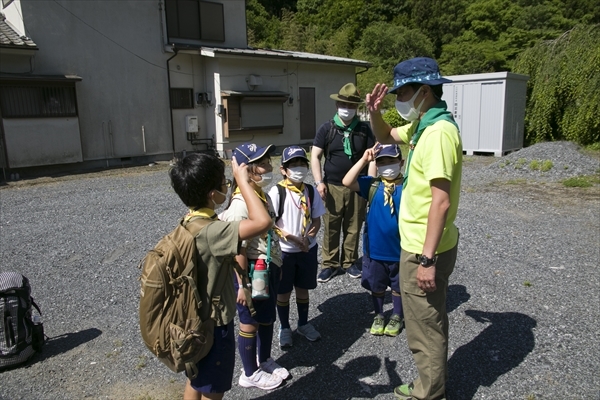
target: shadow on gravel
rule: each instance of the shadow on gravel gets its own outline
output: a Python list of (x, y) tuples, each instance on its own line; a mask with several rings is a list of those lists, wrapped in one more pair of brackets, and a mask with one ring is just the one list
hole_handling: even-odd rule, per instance
[[(343, 358), (348, 349), (363, 335), (372, 322), (372, 303), (367, 293), (352, 293), (336, 296), (328, 299), (318, 307), (322, 314), (310, 321), (322, 335), (322, 340), (312, 343), (294, 333), (294, 346), (275, 361), (289, 369), (298, 368), (311, 371), (297, 380), (267, 394), (253, 398), (266, 399), (345, 399), (356, 397), (360, 392), (360, 397), (374, 397), (380, 393), (391, 393), (394, 387), (402, 383), (396, 372), (396, 362), (385, 359), (385, 369), (389, 377), (390, 385), (365, 384), (359, 381), (362, 377), (373, 376), (381, 367), (381, 360), (376, 356), (361, 356), (348, 361), (343, 366), (338, 360)], [(375, 348), (368, 350), (372, 353), (378, 352)]]
[(533, 349), (535, 345), (533, 329), (538, 324), (534, 319), (524, 314), (511, 312), (499, 313), (472, 310), (468, 310), (464, 313), (479, 323), (491, 324), (470, 342), (462, 346), (455, 351), (448, 362), (449, 372), (449, 380), (447, 388), (448, 397), (454, 399), (472, 399), (480, 386), (489, 387), (501, 376), (518, 366)]
[(446, 305), (447, 313), (451, 312), (458, 308), (462, 304), (467, 302), (470, 298), (470, 294), (466, 291), (466, 287), (463, 285), (449, 285), (447, 291), (447, 296)]
[(43, 348), (41, 353), (37, 354), (34, 357), (31, 362), (32, 364), (60, 354), (64, 353), (96, 338), (102, 334), (101, 330), (94, 328), (90, 328), (85, 330), (49, 338)]

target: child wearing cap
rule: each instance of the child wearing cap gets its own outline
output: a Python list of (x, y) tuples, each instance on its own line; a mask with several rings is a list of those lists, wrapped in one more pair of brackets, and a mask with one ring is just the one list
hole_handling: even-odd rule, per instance
[[(249, 271), (257, 262), (261, 264), (266, 263), (268, 270), (268, 291), (269, 295), (267, 299), (251, 299), (256, 313), (252, 315), (247, 304), (241, 277), (237, 275), (233, 285), (237, 291), (237, 308), (240, 324), (238, 339), (238, 348), (243, 366), (243, 371), (239, 379), (240, 387), (255, 387), (266, 390), (274, 389), (289, 377), (289, 372), (274, 361), (271, 356), (273, 333), (273, 324), (276, 318), (276, 297), (280, 279), (281, 253), (278, 234), (271, 228), (268, 233), (251, 239), (242, 243), (242, 249), (236, 259), (243, 270)], [(269, 154), (274, 148), (273, 144), (262, 148), (255, 144), (244, 144), (234, 149), (233, 158), (239, 164), (248, 164), (248, 182), (273, 220), (275, 214), (271, 201), (262, 189), (272, 183), (272, 168)], [(234, 180), (232, 197), (227, 209), (222, 213), (221, 218), (226, 221), (244, 220), (248, 218), (247, 202), (239, 191), (238, 182)]]
[(289, 302), (292, 290), (295, 289), (296, 301), (298, 316), (298, 323), (296, 332), (305, 337), (310, 341), (316, 341), (322, 337), (308, 321), (309, 303), (309, 290), (317, 288), (317, 279), (318, 263), (317, 256), (318, 246), (315, 238), (321, 226), (320, 218), (326, 211), (323, 201), (312, 186), (303, 183), (308, 173), (309, 161), (305, 150), (298, 146), (292, 146), (284, 149), (282, 156), (282, 163), (280, 170), (284, 179), (269, 190), (269, 196), (277, 213), (276, 228), (279, 232), (283, 263), (282, 268), (282, 276), (277, 297), (277, 310), (280, 321), (279, 342), (281, 348), (291, 347), (293, 343), (292, 333), (289, 320), (290, 307)]
[[(366, 218), (363, 245), (363, 267), (361, 281), (363, 287), (371, 292), (375, 315), (370, 331), (374, 335), (397, 336), (403, 328), (404, 324), (399, 282), (400, 238), (398, 226), (399, 209), (402, 192), (402, 183), (403, 179), (400, 170), (403, 163), (400, 148), (396, 145), (377, 145), (366, 151), (363, 156), (351, 169), (343, 179), (343, 184), (351, 190), (358, 192), (360, 196), (368, 200), (368, 209)], [(391, 287), (393, 309), (391, 318), (386, 326), (383, 311), (384, 295), (387, 287)], [(367, 176), (359, 176), (361, 171), (372, 161), (376, 162), (378, 178)]]

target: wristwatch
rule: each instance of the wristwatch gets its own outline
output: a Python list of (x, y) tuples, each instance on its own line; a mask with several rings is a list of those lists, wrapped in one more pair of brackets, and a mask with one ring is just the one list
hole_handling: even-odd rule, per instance
[(322, 183), (324, 182), (322, 181), (315, 181), (314, 186), (317, 187)]
[(424, 268), (430, 267), (436, 264), (437, 260), (437, 256), (435, 256), (432, 258), (428, 258), (427, 256), (423, 255), (417, 255), (417, 258), (421, 266), (426, 267)]

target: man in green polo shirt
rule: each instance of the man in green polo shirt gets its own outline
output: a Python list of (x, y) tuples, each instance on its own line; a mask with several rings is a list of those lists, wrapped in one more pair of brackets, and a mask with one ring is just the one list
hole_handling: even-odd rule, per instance
[[(378, 84), (365, 98), (370, 113), (372, 130), (380, 143), (409, 143), (410, 149), (407, 160), (399, 223), (401, 241), (400, 280), (408, 345), (413, 354), (419, 375), (413, 382), (397, 387), (394, 392), (397, 398), (406, 400), (415, 399), (427, 399), (436, 400), (445, 398), (445, 385), (447, 380), (448, 320), (446, 309), (446, 297), (449, 277), (455, 266), (458, 243), (458, 230), (454, 223), (458, 208), (462, 170), (462, 143), (458, 128), (442, 97), (442, 85), (451, 81), (441, 77), (437, 63), (430, 58), (420, 57), (401, 62), (394, 68), (394, 85), (389, 91), (385, 84)], [(386, 94), (396, 94), (396, 107), (400, 116), (411, 123), (394, 129), (382, 119), (380, 109), (383, 99)]]

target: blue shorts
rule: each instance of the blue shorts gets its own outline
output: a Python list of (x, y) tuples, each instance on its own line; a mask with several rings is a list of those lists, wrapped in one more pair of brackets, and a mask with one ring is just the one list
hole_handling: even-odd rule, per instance
[(197, 391), (203, 393), (224, 393), (231, 389), (235, 362), (235, 352), (236, 346), (233, 321), (228, 324), (223, 326), (214, 327), (214, 342), (208, 354), (196, 364), (198, 370), (198, 374), (196, 378), (190, 381), (191, 387)]
[(290, 293), (294, 287), (305, 289), (315, 289), (317, 285), (318, 259), (317, 260), (318, 250), (318, 245), (314, 245), (308, 252), (302, 252), (292, 253), (282, 252), (283, 263), (281, 267), (283, 271), (278, 293), (283, 294)]
[(364, 288), (375, 293), (380, 293), (385, 291), (389, 287), (395, 292), (400, 293), (399, 284), (399, 261), (395, 262), (374, 260), (365, 255), (364, 254), (363, 258), (361, 283)]
[[(270, 263), (269, 268), (269, 298), (262, 300), (252, 300), (256, 313), (254, 317), (251, 316), (249, 308), (236, 302), (236, 306), (240, 322), (246, 324), (271, 324), (275, 322), (276, 318), (276, 310), (277, 292), (279, 284), (281, 271), (280, 267), (273, 263)], [(234, 276), (234, 285), (236, 292), (239, 288), (236, 276)]]

